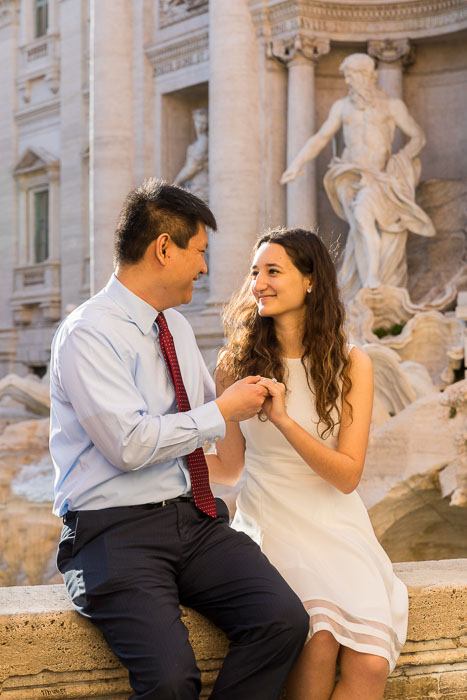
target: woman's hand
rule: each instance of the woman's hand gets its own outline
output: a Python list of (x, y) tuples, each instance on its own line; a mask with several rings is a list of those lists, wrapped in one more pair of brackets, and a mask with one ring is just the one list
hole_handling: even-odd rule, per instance
[(267, 417), (273, 424), (277, 426), (283, 422), (288, 417), (285, 404), (285, 385), (273, 379), (261, 378), (258, 384), (265, 386), (269, 393), (264, 402), (262, 407)]

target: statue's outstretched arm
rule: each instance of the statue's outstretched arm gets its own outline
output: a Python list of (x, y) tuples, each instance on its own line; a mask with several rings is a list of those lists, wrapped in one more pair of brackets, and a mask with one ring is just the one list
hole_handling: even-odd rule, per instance
[(305, 163), (315, 158), (338, 131), (342, 124), (342, 116), (344, 105), (344, 100), (338, 100), (331, 108), (328, 117), (317, 132), (308, 140), (289, 165), (287, 169), (282, 175), (280, 182), (284, 184), (291, 182), (297, 178), (304, 171), (302, 169)]
[(198, 159), (193, 157), (190, 157), (175, 178), (174, 184), (181, 185), (185, 182), (190, 179), (204, 168), (206, 164), (206, 158), (202, 158)]
[(398, 99), (391, 99), (391, 112), (396, 124), (403, 133), (410, 139), (401, 150), (411, 159), (415, 158), (422, 149), (426, 142), (424, 134), (421, 128), (409, 113), (407, 108), (403, 101)]

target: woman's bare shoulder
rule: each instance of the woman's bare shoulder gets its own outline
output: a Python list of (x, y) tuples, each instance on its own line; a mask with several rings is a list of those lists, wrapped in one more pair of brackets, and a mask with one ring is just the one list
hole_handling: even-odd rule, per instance
[(349, 374), (354, 388), (357, 386), (367, 386), (371, 389), (373, 385), (373, 368), (372, 361), (368, 354), (356, 347), (353, 347), (350, 352), (349, 355), (351, 361)]

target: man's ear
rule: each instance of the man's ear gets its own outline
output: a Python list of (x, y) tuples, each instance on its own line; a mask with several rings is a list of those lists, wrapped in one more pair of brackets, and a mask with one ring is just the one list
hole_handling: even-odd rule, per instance
[(161, 265), (165, 266), (169, 257), (170, 257), (169, 252), (171, 238), (169, 234), (163, 233), (156, 240), (151, 243), (149, 247), (154, 246), (153, 254)]

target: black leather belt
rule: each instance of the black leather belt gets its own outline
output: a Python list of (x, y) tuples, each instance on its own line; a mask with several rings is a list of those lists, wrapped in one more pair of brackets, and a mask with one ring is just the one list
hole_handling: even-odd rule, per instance
[[(164, 500), (160, 502), (152, 503), (141, 504), (126, 506), (121, 506), (134, 509), (144, 509), (146, 510), (158, 508), (162, 508), (174, 503), (180, 502), (195, 503), (193, 496), (180, 496), (173, 498)], [(68, 511), (63, 517), (63, 522), (66, 522), (76, 516), (79, 511)]]
[(180, 496), (177, 497), (161, 501), (162, 502), (141, 504), (130, 506), (129, 507), (136, 509), (152, 509), (156, 508), (165, 507), (173, 503), (180, 502), (187, 502), (194, 503), (194, 496)]

